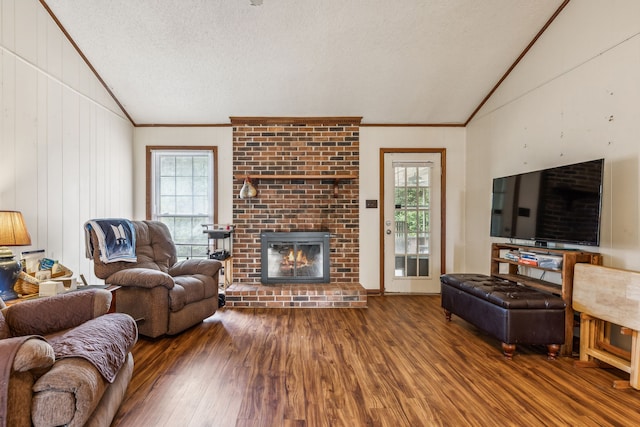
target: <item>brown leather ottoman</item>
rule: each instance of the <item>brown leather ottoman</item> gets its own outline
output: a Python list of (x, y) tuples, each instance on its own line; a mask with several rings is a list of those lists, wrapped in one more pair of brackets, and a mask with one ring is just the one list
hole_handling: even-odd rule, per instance
[(558, 296), (552, 295), (499, 278), (480, 274), (446, 274), (441, 276), (441, 303), (448, 321), (453, 313), (500, 340), (505, 357), (511, 360), (517, 344), (546, 345), (548, 349), (548, 359), (555, 359), (564, 340), (565, 302)]

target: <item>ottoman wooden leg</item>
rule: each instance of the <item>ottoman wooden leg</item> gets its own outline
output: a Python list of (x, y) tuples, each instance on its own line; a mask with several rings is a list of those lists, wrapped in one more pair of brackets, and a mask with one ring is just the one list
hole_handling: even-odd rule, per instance
[(513, 344), (509, 344), (502, 342), (502, 347), (505, 358), (511, 360), (515, 351), (517, 345)]
[(560, 345), (556, 344), (550, 344), (546, 346), (548, 350), (547, 358), (550, 360), (554, 360), (556, 359), (558, 354), (561, 347)]
[(445, 317), (447, 321), (451, 321), (452, 314), (450, 310), (444, 309), (444, 311)]

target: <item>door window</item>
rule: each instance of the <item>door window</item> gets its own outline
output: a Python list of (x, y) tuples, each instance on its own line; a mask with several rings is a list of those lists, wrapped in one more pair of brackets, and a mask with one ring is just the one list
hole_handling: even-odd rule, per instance
[(430, 164), (426, 162), (419, 163), (407, 162), (394, 162), (393, 167), (395, 179), (394, 192), (395, 207), (394, 211), (395, 225), (395, 277), (406, 277), (429, 276), (430, 210)]

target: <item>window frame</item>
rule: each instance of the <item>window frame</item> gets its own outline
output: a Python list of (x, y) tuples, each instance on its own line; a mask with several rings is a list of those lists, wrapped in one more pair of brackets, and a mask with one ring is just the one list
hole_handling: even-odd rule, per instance
[(146, 156), (146, 172), (145, 176), (146, 184), (146, 219), (151, 221), (153, 213), (152, 200), (153, 202), (153, 178), (152, 174), (153, 166), (153, 151), (210, 151), (212, 155), (213, 167), (213, 185), (212, 189), (213, 193), (212, 200), (213, 205), (212, 210), (213, 216), (213, 223), (217, 223), (218, 219), (218, 171), (217, 150), (217, 146), (183, 146), (169, 145), (155, 146), (145, 146)]

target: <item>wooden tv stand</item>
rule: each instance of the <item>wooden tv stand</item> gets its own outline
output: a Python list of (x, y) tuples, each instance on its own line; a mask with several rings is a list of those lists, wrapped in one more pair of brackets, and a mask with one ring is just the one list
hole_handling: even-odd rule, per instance
[[(565, 318), (565, 342), (561, 349), (561, 356), (572, 356), (573, 352), (574, 321), (573, 298), (573, 289), (574, 267), (577, 263), (585, 263), (597, 265), (602, 265), (602, 256), (598, 253), (588, 252), (579, 250), (548, 248), (506, 243), (492, 243), (491, 259), (491, 275), (498, 277), (562, 297), (566, 305)], [(504, 251), (519, 250), (541, 254), (562, 256), (562, 266), (557, 269), (535, 266), (504, 258)], [(542, 272), (553, 272), (561, 274), (561, 284), (557, 284), (520, 273), (520, 269), (524, 267)], [(501, 265), (508, 265), (508, 273), (501, 272)]]

